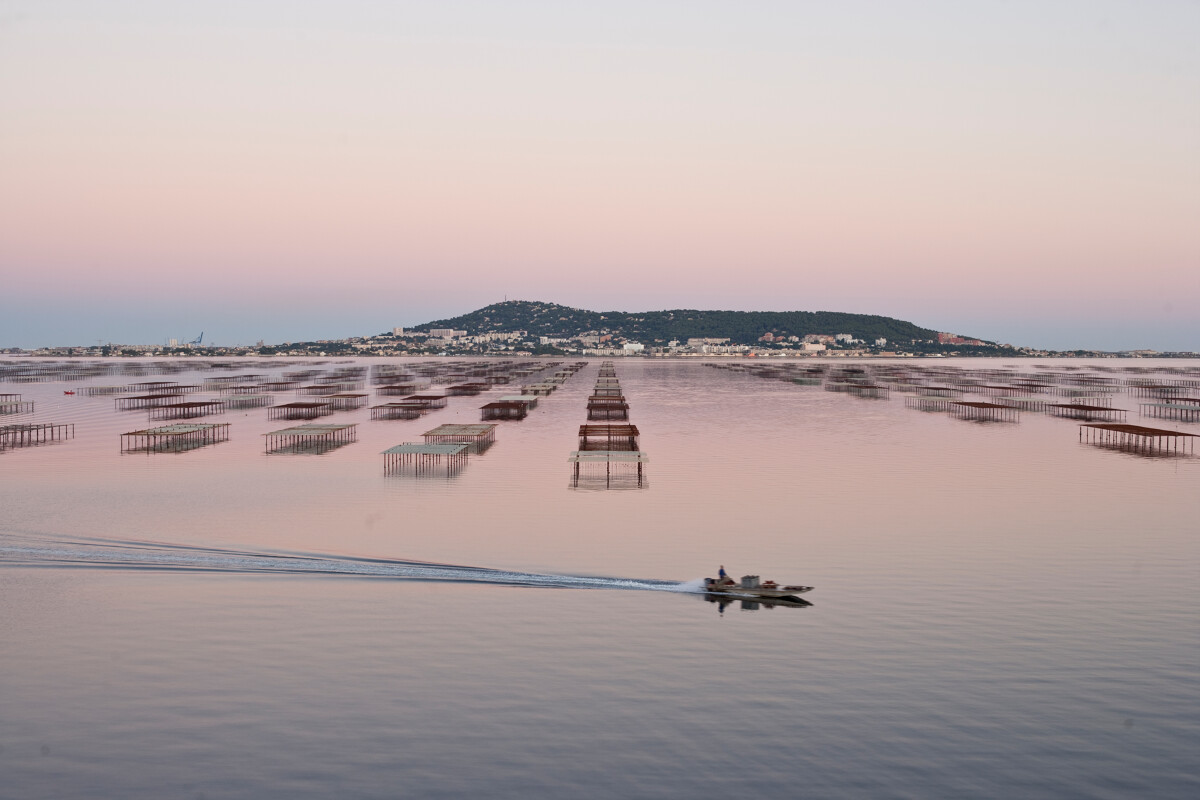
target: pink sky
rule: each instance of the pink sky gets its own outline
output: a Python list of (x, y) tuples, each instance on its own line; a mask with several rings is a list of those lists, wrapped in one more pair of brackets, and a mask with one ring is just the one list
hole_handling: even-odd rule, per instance
[(157, 3), (17, 3), (0, 24), (0, 264), (8, 294), (53, 302), (15, 308), (0, 324), (0, 346), (160, 340), (208, 331), (220, 343), (358, 335), (468, 311), (508, 295), (596, 309), (720, 308), (878, 313), (1019, 345), (1200, 350), (1200, 6), (1194, 4), (1054, 3), (764, 4), (740, 11), (732, 4), (615, 3), (571, 10), (552, 3), (463, 4), (271, 3), (164, 7)]

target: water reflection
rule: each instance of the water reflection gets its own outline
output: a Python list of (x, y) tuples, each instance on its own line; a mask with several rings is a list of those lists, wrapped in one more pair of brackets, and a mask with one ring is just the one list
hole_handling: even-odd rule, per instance
[(1106, 451), (1148, 460), (1169, 460), (1182, 459), (1191, 460), (1196, 458), (1195, 454), (1190, 451), (1148, 447), (1141, 445), (1115, 442), (1093, 441), (1083, 441), (1079, 446), (1083, 448)]
[(384, 474), (388, 477), (402, 477), (414, 479), (438, 479), (445, 480), (459, 477), (467, 466), (467, 459), (445, 459), (437, 461), (422, 461), (418, 460), (389, 462), (385, 464)]
[(592, 451), (581, 450), (573, 452), (568, 460), (572, 467), (572, 477), (569, 486), (574, 489), (597, 490), (620, 489), (648, 489), (648, 481), (645, 474), (645, 465), (649, 461), (645, 453), (638, 451), (614, 451), (610, 450)]
[(333, 442), (310, 441), (284, 444), (266, 450), (267, 455), (322, 455), (346, 446), (352, 443), (347, 441)]
[(800, 598), (788, 599), (740, 599), (724, 596), (706, 594), (702, 597), (708, 602), (717, 605), (719, 614), (723, 614), (726, 608), (737, 603), (742, 611), (755, 611), (761, 608), (769, 610), (779, 607), (786, 608), (807, 608), (813, 606), (812, 602)]

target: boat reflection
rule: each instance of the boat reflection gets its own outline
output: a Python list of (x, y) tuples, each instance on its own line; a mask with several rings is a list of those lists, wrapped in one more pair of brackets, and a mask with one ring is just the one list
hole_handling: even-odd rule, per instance
[(742, 611), (755, 611), (761, 608), (770, 610), (777, 607), (790, 608), (805, 608), (813, 606), (812, 602), (798, 598), (787, 599), (783, 598), (766, 599), (758, 598), (751, 599), (747, 598), (740, 598), (722, 595), (705, 594), (701, 596), (707, 601), (717, 605), (719, 613), (723, 614), (726, 608), (736, 603)]

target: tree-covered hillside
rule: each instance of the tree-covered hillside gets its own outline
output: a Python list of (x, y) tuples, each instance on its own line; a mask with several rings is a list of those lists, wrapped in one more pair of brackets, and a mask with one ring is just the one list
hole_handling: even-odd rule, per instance
[(882, 316), (819, 311), (765, 312), (679, 310), (644, 312), (596, 312), (548, 303), (507, 300), (455, 318), (438, 320), (414, 327), (416, 331), (444, 328), (465, 330), (471, 334), (524, 331), (537, 336), (567, 338), (590, 332), (607, 333), (649, 345), (697, 337), (729, 338), (735, 344), (752, 344), (768, 332), (781, 336), (848, 333), (859, 339), (871, 341), (881, 337), (899, 343), (936, 339), (936, 331), (904, 321)]

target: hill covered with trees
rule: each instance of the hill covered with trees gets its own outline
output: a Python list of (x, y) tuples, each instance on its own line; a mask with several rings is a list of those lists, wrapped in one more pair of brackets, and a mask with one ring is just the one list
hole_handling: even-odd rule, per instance
[(466, 331), (470, 334), (527, 332), (533, 336), (568, 338), (592, 332), (641, 342), (649, 346), (701, 337), (728, 338), (732, 344), (753, 344), (768, 332), (780, 337), (846, 333), (869, 342), (882, 337), (893, 343), (936, 341), (937, 331), (905, 321), (883, 316), (821, 311), (757, 312), (735, 311), (709, 311), (686, 309), (640, 312), (597, 312), (548, 303), (515, 300), (493, 304), (461, 316), (433, 321), (412, 328), (415, 332), (446, 328)]

